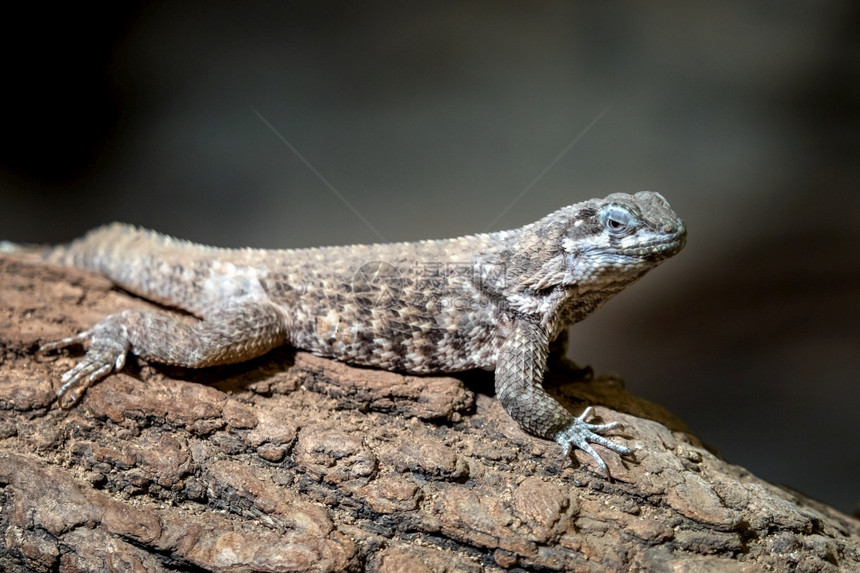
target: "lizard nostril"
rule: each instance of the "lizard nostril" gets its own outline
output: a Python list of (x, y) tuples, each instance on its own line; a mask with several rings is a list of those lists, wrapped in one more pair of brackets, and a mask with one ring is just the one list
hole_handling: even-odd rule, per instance
[(677, 228), (673, 223), (669, 222), (668, 222), (663, 225), (662, 230), (665, 234), (671, 234), (676, 232)]

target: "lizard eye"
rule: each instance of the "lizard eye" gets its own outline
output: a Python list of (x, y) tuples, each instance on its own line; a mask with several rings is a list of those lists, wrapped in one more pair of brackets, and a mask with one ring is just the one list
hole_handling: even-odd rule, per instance
[(611, 206), (603, 212), (602, 221), (604, 228), (610, 233), (614, 235), (623, 235), (630, 231), (634, 225), (634, 221), (630, 212), (623, 208), (618, 206)]

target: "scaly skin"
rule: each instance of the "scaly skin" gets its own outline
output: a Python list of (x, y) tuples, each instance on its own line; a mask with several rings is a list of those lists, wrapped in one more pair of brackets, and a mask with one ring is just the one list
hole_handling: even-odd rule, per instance
[(123, 366), (128, 351), (151, 361), (196, 368), (245, 361), (284, 344), (350, 363), (403, 372), (423, 374), (461, 371), (474, 368), (495, 369), (497, 397), (508, 413), (528, 432), (559, 442), (566, 456), (575, 447), (588, 452), (605, 472), (606, 465), (590, 444), (596, 443), (624, 455), (631, 451), (599, 435), (618, 424), (595, 425), (584, 422), (591, 409), (576, 418), (542, 388), (550, 342), (655, 266), (684, 248), (686, 233), (683, 223), (658, 193), (642, 192), (633, 195), (615, 194), (565, 207), (519, 229), (442, 240), (290, 250), (221, 249), (195, 244), (121, 224), (103, 227), (68, 245), (50, 249), (44, 257), (55, 263), (95, 270), (134, 294), (193, 313), (199, 320), (191, 322), (166, 311), (127, 311), (112, 315), (77, 336), (44, 345), (43, 351), (78, 343), (90, 343), (85, 357), (62, 377), (63, 384), (58, 393), (62, 406), (72, 406), (91, 384)]

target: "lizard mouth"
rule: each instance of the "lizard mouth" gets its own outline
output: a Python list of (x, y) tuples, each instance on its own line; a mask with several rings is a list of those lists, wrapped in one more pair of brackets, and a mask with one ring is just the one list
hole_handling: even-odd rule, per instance
[(686, 238), (684, 234), (673, 240), (667, 241), (664, 240), (641, 246), (634, 249), (625, 250), (621, 250), (620, 254), (651, 260), (662, 260), (673, 256), (682, 250), (686, 242)]
[(643, 263), (649, 266), (657, 264), (675, 255), (684, 248), (686, 241), (686, 234), (682, 226), (672, 237), (661, 236), (647, 243), (641, 243), (634, 246), (624, 247), (617, 245), (609, 248), (599, 247), (587, 249), (571, 256), (569, 263), (573, 267), (577, 266), (577, 256), (583, 256), (588, 259), (610, 257), (615, 265), (635, 267), (640, 267)]
[(686, 230), (683, 224), (680, 223), (676, 226), (667, 228), (666, 233), (658, 236), (648, 242), (627, 248), (618, 248), (615, 254), (625, 257), (652, 262), (659, 262), (673, 256), (682, 250), (686, 243)]

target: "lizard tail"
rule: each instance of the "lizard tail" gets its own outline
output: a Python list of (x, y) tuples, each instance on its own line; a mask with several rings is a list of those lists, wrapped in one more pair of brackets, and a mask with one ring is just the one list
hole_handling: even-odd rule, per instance
[(122, 228), (126, 228), (126, 234), (135, 227), (127, 225), (113, 224), (98, 228), (71, 242), (61, 245), (23, 244), (6, 241), (0, 241), (0, 253), (10, 254), (33, 259), (39, 259), (61, 266), (82, 268), (104, 273), (106, 264), (110, 261), (110, 255), (121, 250), (120, 241), (114, 240), (123, 237)]
[(94, 229), (82, 237), (63, 245), (24, 244), (7, 241), (0, 241), (0, 253), (39, 259), (62, 266), (83, 268), (104, 273), (111, 260), (123, 260), (121, 254), (137, 236), (149, 234), (156, 235), (152, 232), (140, 230), (131, 225), (115, 223)]
[(143, 230), (131, 225), (120, 223), (113, 223), (96, 228), (90, 231), (83, 236), (69, 243), (48, 248), (43, 251), (42, 255), (44, 260), (58, 265), (92, 270), (110, 276), (115, 267), (122, 264), (133, 250), (134, 244), (156, 233)]
[(37, 257), (42, 256), (51, 248), (45, 245), (29, 244), (21, 244), (8, 241), (0, 241), (0, 253), (17, 255), (27, 257)]
[(199, 309), (194, 302), (205, 299), (202, 278), (207, 272), (206, 256), (218, 256), (221, 250), (202, 246), (127, 224), (113, 223), (95, 229), (67, 244), (49, 248), (43, 254), (43, 259), (50, 263), (89, 270), (103, 275), (122, 288), (149, 299), (193, 312)]

